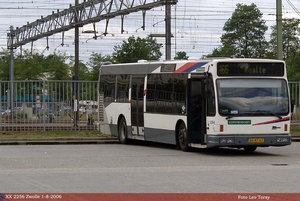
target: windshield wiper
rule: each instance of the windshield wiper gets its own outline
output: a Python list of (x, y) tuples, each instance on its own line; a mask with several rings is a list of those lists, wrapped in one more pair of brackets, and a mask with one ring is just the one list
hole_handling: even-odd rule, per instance
[(252, 114), (254, 113), (245, 112), (247, 113), (241, 113), (233, 115), (228, 116), (227, 115), (226, 120), (230, 119), (234, 117), (246, 115)]
[(262, 110), (258, 110), (256, 111), (250, 111), (246, 112), (233, 115), (228, 116), (227, 115), (226, 120), (230, 119), (234, 117), (246, 115), (251, 115), (264, 114), (275, 116), (280, 119), (282, 119), (282, 116), (279, 115), (270, 111)]
[(270, 115), (275, 116), (280, 119), (282, 119), (282, 116), (277, 114), (270, 111), (264, 110), (258, 110), (256, 111), (252, 111), (255, 113), (259, 113), (266, 114)]

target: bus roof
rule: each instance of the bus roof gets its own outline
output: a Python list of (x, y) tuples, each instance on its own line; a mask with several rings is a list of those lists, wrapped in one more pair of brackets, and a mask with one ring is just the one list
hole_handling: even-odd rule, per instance
[(269, 59), (242, 58), (212, 58), (214, 59), (200, 60), (179, 60), (157, 61), (152, 61), (140, 60), (139, 62), (133, 63), (109, 64), (102, 65), (100, 68), (100, 73), (108, 75), (113, 74), (140, 74), (163, 73), (183, 73), (204, 72), (208, 70), (208, 66), (211, 61), (222, 62), (222, 61), (231, 62), (285, 62), (281, 60)]
[(206, 64), (210, 62), (212, 60), (174, 60), (170, 61), (146, 61), (135, 63), (110, 64), (106, 65), (102, 65), (100, 68), (100, 73), (103, 74), (139, 74), (160, 73), (171, 73), (169, 72), (178, 73), (189, 73), (199, 68), (203, 68)]

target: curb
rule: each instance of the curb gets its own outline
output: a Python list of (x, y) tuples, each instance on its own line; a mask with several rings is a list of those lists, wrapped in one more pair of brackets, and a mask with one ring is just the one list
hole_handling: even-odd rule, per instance
[(116, 138), (109, 137), (107, 138), (101, 137), (103, 138), (49, 138), (37, 139), (39, 138), (33, 139), (7, 139), (9, 138), (4, 139), (0, 139), (0, 145), (44, 145), (63, 144), (118, 144), (119, 142), (120, 141)]

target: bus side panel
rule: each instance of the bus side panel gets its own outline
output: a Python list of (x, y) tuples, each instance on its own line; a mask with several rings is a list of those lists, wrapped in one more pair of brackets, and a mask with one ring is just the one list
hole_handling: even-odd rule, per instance
[(186, 116), (178, 115), (170, 115), (158, 114), (146, 113), (144, 114), (145, 122), (145, 140), (149, 141), (165, 143), (170, 144), (176, 144), (176, 135), (175, 130), (176, 124), (180, 119), (184, 121), (186, 124)]
[(131, 135), (131, 127), (130, 108), (130, 103), (111, 103), (105, 106), (104, 121), (106, 125), (109, 125), (110, 131), (112, 136), (118, 136), (118, 118), (122, 115), (124, 116), (127, 124), (128, 137), (132, 136)]
[(108, 103), (103, 103), (103, 107), (100, 107), (99, 113), (100, 113), (102, 118), (102, 122), (99, 123), (99, 129), (101, 133), (109, 135), (112, 135), (110, 125), (109, 127), (108, 121), (109, 123), (106, 109), (109, 105)]

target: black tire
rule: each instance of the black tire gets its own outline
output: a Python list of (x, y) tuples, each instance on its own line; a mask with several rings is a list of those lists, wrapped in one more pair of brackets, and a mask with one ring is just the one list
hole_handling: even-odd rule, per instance
[(257, 148), (257, 146), (246, 146), (245, 145), (244, 150), (248, 152), (252, 152), (256, 150)]
[(119, 141), (123, 144), (127, 144), (128, 142), (127, 130), (127, 126), (125, 118), (121, 118), (118, 125), (118, 133)]
[(188, 151), (189, 149), (187, 134), (187, 130), (185, 124), (182, 122), (181, 122), (178, 129), (177, 134), (179, 146), (182, 151)]

